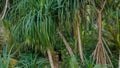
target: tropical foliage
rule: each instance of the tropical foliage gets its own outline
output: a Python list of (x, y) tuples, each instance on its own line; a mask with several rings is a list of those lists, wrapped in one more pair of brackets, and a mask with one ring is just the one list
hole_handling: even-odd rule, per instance
[(0, 54), (0, 68), (117, 68), (119, 64), (119, 60), (120, 42), (120, 21), (119, 16), (120, 18), (120, 12), (119, 8), (120, 8), (119, 0), (0, 0)]

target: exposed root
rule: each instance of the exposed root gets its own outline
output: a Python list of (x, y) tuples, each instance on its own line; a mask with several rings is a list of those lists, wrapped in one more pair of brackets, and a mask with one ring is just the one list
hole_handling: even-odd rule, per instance
[(94, 52), (93, 53), (93, 57), (96, 62), (96, 64), (111, 64), (112, 65), (110, 58), (108, 55), (108, 54), (102, 42), (102, 40), (100, 40), (97, 44), (97, 45)]

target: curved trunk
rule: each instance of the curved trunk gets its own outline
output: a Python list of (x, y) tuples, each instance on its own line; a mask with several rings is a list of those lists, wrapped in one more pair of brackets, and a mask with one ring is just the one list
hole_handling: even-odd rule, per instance
[(6, 2), (3, 10), (1, 14), (0, 13), (1, 19), (0, 20), (3, 20), (5, 16), (7, 9), (9, 6), (9, 0), (6, 0)]

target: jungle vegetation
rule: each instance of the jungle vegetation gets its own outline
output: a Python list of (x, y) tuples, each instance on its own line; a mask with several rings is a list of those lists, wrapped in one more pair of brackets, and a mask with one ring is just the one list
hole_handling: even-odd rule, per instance
[(0, 0), (0, 68), (116, 68), (120, 67), (120, 0)]

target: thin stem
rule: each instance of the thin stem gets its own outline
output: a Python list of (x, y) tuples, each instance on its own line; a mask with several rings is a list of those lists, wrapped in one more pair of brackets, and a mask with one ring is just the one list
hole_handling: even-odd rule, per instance
[(47, 49), (48, 56), (51, 68), (55, 68), (54, 67), (52, 56), (50, 50), (51, 49)]
[(83, 64), (84, 64), (84, 61), (82, 49), (82, 45), (80, 35), (79, 25), (77, 28), (78, 32), (78, 44), (80, 57)]
[(4, 13), (0, 15), (2, 15), (0, 20), (3, 20), (5, 16), (8, 6), (8, 4), (9, 0), (6, 0), (6, 2), (3, 12)]
[(59, 35), (63, 41), (66, 47), (66, 48), (71, 56), (74, 56), (74, 54), (70, 46), (63, 35), (62, 34), (60, 30), (58, 28), (57, 30)]

